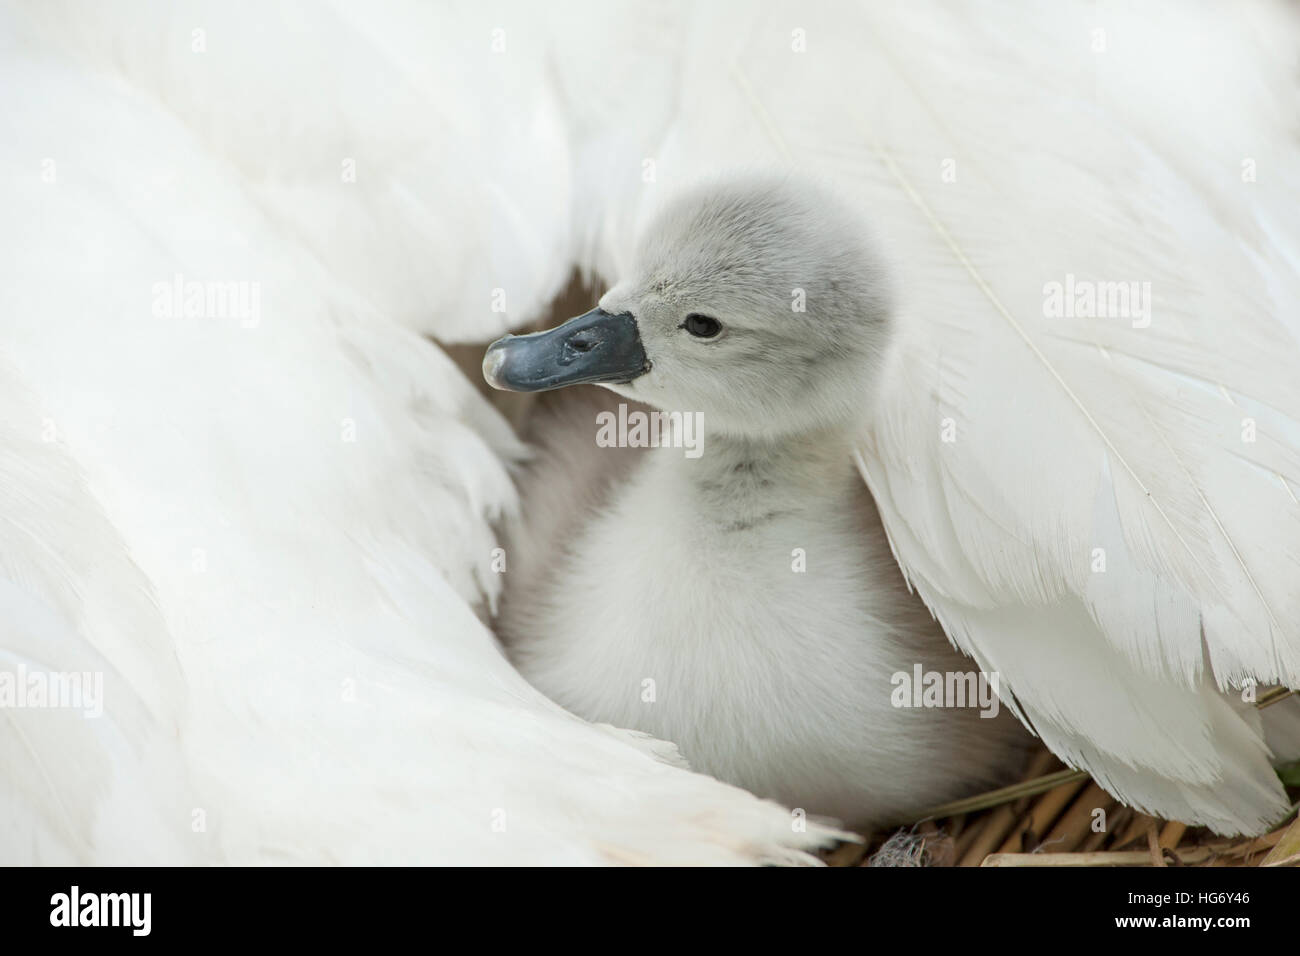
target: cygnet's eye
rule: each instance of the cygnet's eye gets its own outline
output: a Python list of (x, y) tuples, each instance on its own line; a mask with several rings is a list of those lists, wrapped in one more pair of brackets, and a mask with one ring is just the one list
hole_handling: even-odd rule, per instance
[(685, 320), (679, 327), (685, 329), (693, 336), (701, 338), (712, 338), (718, 335), (722, 329), (721, 322), (711, 317), (694, 313), (687, 316)]

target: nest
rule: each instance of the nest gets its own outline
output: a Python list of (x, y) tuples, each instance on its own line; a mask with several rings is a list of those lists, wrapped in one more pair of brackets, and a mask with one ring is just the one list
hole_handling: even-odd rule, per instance
[(911, 827), (885, 833), (863, 834), (861, 843), (842, 843), (822, 854), (831, 866), (990, 866), (1087, 867), (1102, 866), (1207, 867), (1300, 866), (1300, 822), (1295, 820), (1300, 788), (1300, 763), (1279, 771), (1293, 803), (1291, 813), (1270, 832), (1254, 838), (1224, 838), (1201, 828), (1149, 816), (1117, 802), (1085, 773), (1067, 769), (1045, 748), (1034, 757), (1021, 783), (946, 806)]

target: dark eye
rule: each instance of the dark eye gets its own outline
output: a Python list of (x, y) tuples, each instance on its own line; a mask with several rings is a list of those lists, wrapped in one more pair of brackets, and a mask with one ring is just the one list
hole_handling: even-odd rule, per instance
[(684, 328), (693, 336), (701, 338), (712, 338), (719, 334), (722, 328), (721, 323), (716, 319), (700, 314), (689, 314), (679, 328)]

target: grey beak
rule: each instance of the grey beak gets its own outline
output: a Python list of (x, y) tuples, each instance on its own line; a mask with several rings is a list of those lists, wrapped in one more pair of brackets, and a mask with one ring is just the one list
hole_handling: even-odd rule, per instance
[(636, 321), (630, 313), (611, 314), (597, 308), (547, 331), (520, 336), (508, 335), (489, 345), (483, 361), (483, 373), (487, 382), (496, 389), (527, 392), (547, 390), (581, 383), (626, 383), (646, 372), (650, 365), (642, 346)]

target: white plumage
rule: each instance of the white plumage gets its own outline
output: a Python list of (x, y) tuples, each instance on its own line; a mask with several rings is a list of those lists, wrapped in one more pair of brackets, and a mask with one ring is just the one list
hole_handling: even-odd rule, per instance
[[(901, 340), (861, 447), (863, 471), (902, 569), (961, 648), (998, 672), (1046, 742), (1137, 805), (1230, 831), (1262, 827), (1280, 806), (1253, 717), (1216, 694), (1245, 677), (1296, 684), (1300, 465), (1294, 97), (1294, 14), (1278, 5), (953, 11), (936, 6), (570, 6), (546, 12), (396, 4), (379, 11), (286, 2), (239, 15), (220, 5), (8, 4), (0, 11), (4, 281), (0, 283), (0, 581), (3, 665), (105, 671), (105, 717), (9, 708), (0, 715), (0, 860), (23, 861), (737, 861), (778, 858), (827, 838), (816, 825), (799, 833), (786, 810), (653, 759), (651, 742), (585, 725), (549, 703), (512, 671), (473, 612), (499, 594), (491, 522), (515, 505), (506, 465), (522, 453), (510, 431), (418, 330), (482, 341), (537, 314), (576, 262), (605, 276), (625, 275), (632, 240), (663, 192), (717, 169), (775, 160), (815, 171), (871, 212), (899, 286)], [(1151, 282), (1151, 325), (1043, 317), (1044, 284), (1067, 279)], [(155, 286), (189, 281), (259, 283), (259, 317), (156, 317)], [(1106, 573), (1091, 571), (1094, 548), (1106, 549)]]

